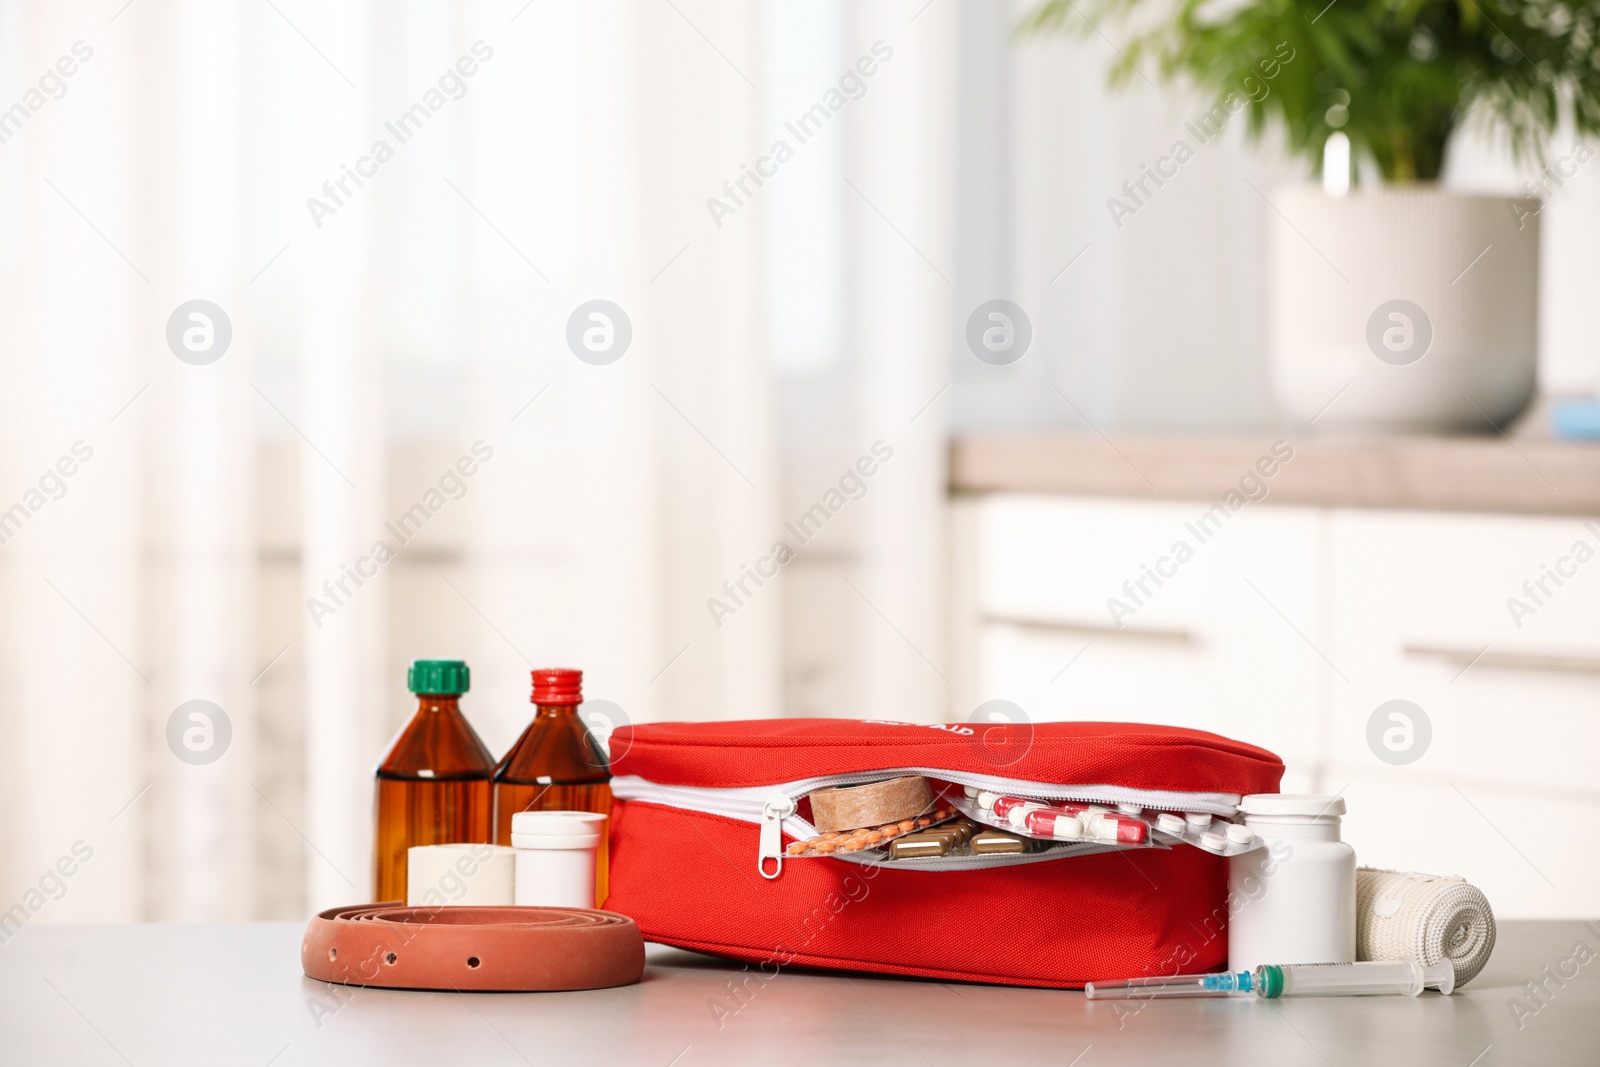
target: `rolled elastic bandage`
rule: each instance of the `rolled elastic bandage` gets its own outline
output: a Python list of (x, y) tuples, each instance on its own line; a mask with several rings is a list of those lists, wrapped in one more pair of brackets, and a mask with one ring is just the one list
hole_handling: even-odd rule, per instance
[(1496, 926), (1491, 907), (1482, 892), (1458, 876), (1440, 876), (1363, 868), (1357, 870), (1357, 957), (1358, 961), (1416, 959), (1426, 966), (1447, 960), (1454, 967), (1458, 989), (1484, 968), (1495, 944)]
[(875, 826), (923, 815), (937, 807), (929, 780), (920, 776), (904, 776), (884, 781), (819, 789), (809, 795), (813, 825), (820, 831), (826, 832)]

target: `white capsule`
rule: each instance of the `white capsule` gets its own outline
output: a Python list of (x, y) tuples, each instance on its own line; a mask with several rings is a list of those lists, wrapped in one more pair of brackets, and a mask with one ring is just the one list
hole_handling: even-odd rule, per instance
[(1242, 824), (1229, 823), (1226, 827), (1227, 840), (1242, 844), (1250, 844), (1254, 839), (1255, 835), (1249, 827)]
[(1225, 834), (1209, 831), (1201, 834), (1200, 843), (1202, 847), (1215, 852), (1224, 852), (1227, 846), (1227, 838)]
[(1180, 836), (1184, 833), (1187, 823), (1183, 817), (1172, 813), (1161, 813), (1157, 818), (1158, 828), (1170, 834)]
[(1114, 840), (1116, 836), (1116, 827), (1114, 823), (1109, 824), (1101, 818), (1085, 821), (1086, 836), (1100, 840)]
[(998, 798), (998, 794), (992, 792), (979, 790), (976, 794), (975, 799), (978, 806), (984, 810), (988, 810), (993, 808), (995, 802)]
[(979, 791), (977, 787), (970, 785), (963, 786), (965, 796), (969, 798), (975, 797), (978, 795)]
[(1114, 813), (1106, 812), (1099, 812), (1091, 819), (1085, 818), (1086, 831), (1089, 836), (1098, 839), (1116, 841), (1119, 837), (1119, 827), (1120, 817)]
[(1074, 840), (1080, 838), (1084, 835), (1084, 827), (1082, 822), (1078, 817), (1069, 815), (1056, 816), (1052, 828), (1052, 837), (1059, 840)]

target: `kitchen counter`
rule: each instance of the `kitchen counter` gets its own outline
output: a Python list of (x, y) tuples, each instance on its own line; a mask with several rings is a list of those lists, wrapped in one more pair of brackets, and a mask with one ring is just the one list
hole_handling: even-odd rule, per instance
[[(328, 985), (305, 978), (298, 967), (301, 924), (29, 926), (0, 948), (0, 1057), (8, 1064), (140, 1065), (223, 1064), (280, 1067), (307, 1064), (579, 1064), (675, 1067), (858, 1063), (980, 1066), (994, 1063), (1089, 1067), (1110, 1064), (1272, 1064), (1276, 1067), (1355, 1067), (1383, 1063), (1484, 1067), (1502, 1064), (1593, 1065), (1600, 1059), (1600, 922), (1505, 922), (1487, 970), (1456, 996), (1130, 1002), (1087, 1002), (1080, 993), (789, 970), (759, 986), (726, 961), (650, 945), (645, 981), (632, 987), (580, 993), (474, 994), (380, 991)], [(982, 936), (980, 917), (969, 931), (930, 931), (930, 936)], [(1541, 980), (1547, 991), (1536, 1001), (1523, 986)], [(1574, 947), (1582, 942), (1588, 963), (1575, 962)]]
[(1218, 500), (1282, 440), (1293, 453), (1266, 482), (1271, 503), (1373, 508), (1600, 516), (1600, 445), (1537, 439), (1482, 437), (1307, 438), (1286, 433), (1246, 438), (1158, 438), (1055, 435), (972, 436), (955, 440), (950, 453), (950, 489), (956, 493), (1021, 492), (1138, 498)]

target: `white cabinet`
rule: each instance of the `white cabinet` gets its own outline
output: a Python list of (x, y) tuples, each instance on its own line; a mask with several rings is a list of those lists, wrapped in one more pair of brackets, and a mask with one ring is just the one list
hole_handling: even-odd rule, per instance
[(1592, 551), (1600, 550), (1600, 539), (1575, 519), (1336, 511), (1331, 514), (1328, 654), (1350, 679), (1334, 687), (1335, 731), (1331, 757), (1336, 767), (1358, 770), (1371, 763), (1364, 731), (1368, 717), (1381, 702), (1401, 698), (1418, 704), (1432, 721), (1433, 739), (1425, 755), (1410, 766), (1421, 773), (1513, 786), (1600, 792), (1596, 758), (1600, 753), (1600, 557), (1581, 567), (1559, 587), (1547, 579), (1543, 605), (1516, 623), (1506, 603), (1512, 598), (1531, 603), (1521, 586), (1569, 553), (1574, 542), (1586, 539)]
[[(1600, 824), (1600, 537), (1575, 518), (1337, 511), (1330, 513), (1327, 653), (1349, 678), (1333, 685), (1329, 789), (1348, 781), (1349, 831), (1365, 862), (1421, 868), (1424, 857), (1477, 883), (1503, 915), (1588, 916), (1600, 911), (1600, 865), (1593, 850), (1578, 843), (1578, 828)], [(1398, 698), (1415, 704), (1430, 723), (1431, 741), (1415, 761), (1393, 766), (1376, 757), (1367, 743), (1368, 721), (1381, 704)], [(1539, 605), (1524, 590), (1558, 565), (1570, 574), (1533, 586)], [(1582, 565), (1570, 557), (1579, 540), (1597, 555)], [(1506, 602), (1513, 597), (1535, 609), (1515, 619)]]
[[(1600, 853), (1571, 844), (1577, 828), (1600, 824), (1600, 525), (1566, 518), (1246, 505), (1201, 540), (1196, 522), (1205, 503), (992, 493), (955, 502), (957, 717), (992, 698), (1012, 700), (1036, 720), (1091, 719), (1168, 723), (1210, 730), (1276, 751), (1288, 766), (1284, 790), (1344, 790), (1351, 804), (1346, 834), (1367, 864), (1465, 875), (1483, 888), (1503, 916), (1567, 916), (1600, 913)], [(1432, 726), (1426, 752), (1410, 763), (1387, 763), (1369, 747), (1368, 723), (1377, 707), (1392, 699), (1414, 702)], [(1506, 601), (1513, 596), (1534, 609), (1516, 623)]]

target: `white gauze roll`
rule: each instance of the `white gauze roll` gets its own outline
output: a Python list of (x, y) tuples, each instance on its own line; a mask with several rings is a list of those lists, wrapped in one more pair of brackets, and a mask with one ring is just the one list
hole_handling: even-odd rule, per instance
[(461, 843), (410, 847), (407, 851), (407, 905), (413, 907), (459, 906), (510, 906), (514, 904), (515, 849), (483, 843)]
[(1457, 989), (1475, 977), (1488, 962), (1496, 937), (1495, 919), (1484, 893), (1458, 876), (1440, 876), (1362, 868), (1357, 870), (1357, 959), (1361, 961), (1415, 959), (1426, 965), (1447, 961), (1454, 966)]

